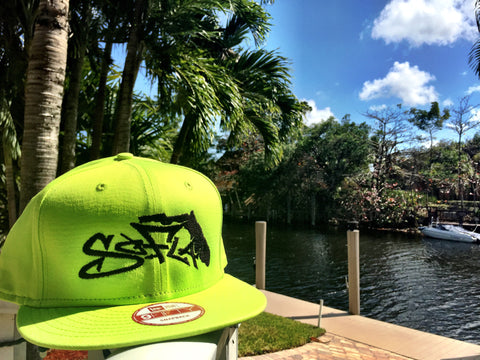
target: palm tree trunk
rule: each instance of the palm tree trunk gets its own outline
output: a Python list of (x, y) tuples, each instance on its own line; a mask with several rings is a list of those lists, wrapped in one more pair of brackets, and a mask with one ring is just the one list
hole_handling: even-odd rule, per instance
[(58, 157), (58, 140), (67, 53), (68, 25), (68, 16), (69, 0), (41, 0), (39, 6), (39, 12), (31, 45), (25, 91), (25, 105), (24, 128), (22, 148), (20, 212), (22, 211), (31, 198), (37, 193), (56, 176)]
[(195, 123), (195, 118), (190, 114), (186, 114), (180, 130), (176, 140), (174, 146), (171, 157), (170, 163), (175, 164), (179, 164), (184, 153), (184, 151), (191, 138), (191, 134), (193, 130)]
[[(58, 157), (58, 138), (66, 64), (68, 40), (68, 20), (69, 0), (40, 0), (39, 7), (39, 12), (29, 54), (25, 92), (25, 106), (24, 127), (22, 149), (20, 211), (23, 211), (29, 200), (56, 176)], [(40, 360), (38, 349), (34, 344), (27, 344), (27, 360)]]
[(135, 13), (131, 31), (127, 45), (127, 52), (119, 95), (119, 102), (117, 112), (116, 124), (114, 137), (113, 154), (121, 152), (128, 152), (130, 145), (130, 137), (131, 117), (133, 98), (133, 91), (138, 72), (143, 56), (143, 42), (141, 41), (142, 33), (142, 22), (144, 11), (144, 0), (137, 0), (135, 3)]
[(106, 88), (107, 78), (111, 63), (112, 40), (110, 38), (105, 44), (104, 53), (102, 61), (100, 77), (98, 89), (96, 97), (95, 111), (94, 112), (92, 134), (92, 145), (90, 151), (90, 160), (94, 160), (100, 158), (102, 141), (103, 125), (105, 110)]
[(9, 221), (9, 228), (11, 228), (16, 221), (17, 217), (16, 194), (15, 179), (13, 167), (13, 160), (9, 150), (8, 152), (4, 146), (4, 154), (5, 170), (6, 182), (7, 198)]
[(64, 173), (74, 168), (76, 156), (76, 143), (77, 127), (78, 105), (79, 97), (82, 80), (82, 73), (87, 44), (84, 41), (79, 48), (77, 58), (73, 59), (71, 68), (69, 88), (64, 98), (64, 107), (65, 111), (64, 116), (64, 131), (62, 151), (62, 158), (60, 172)]

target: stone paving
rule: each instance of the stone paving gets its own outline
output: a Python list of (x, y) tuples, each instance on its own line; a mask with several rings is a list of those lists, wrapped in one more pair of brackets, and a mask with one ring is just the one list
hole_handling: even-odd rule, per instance
[(318, 342), (312, 342), (300, 347), (269, 354), (239, 358), (242, 360), (315, 360), (319, 359), (326, 360), (338, 360), (342, 359), (365, 360), (405, 360), (409, 358), (380, 349), (358, 342), (353, 341), (336, 335), (326, 334), (318, 339)]
[[(321, 327), (327, 331), (326, 335), (331, 341), (320, 338), (325, 344), (321, 343), (309, 344), (304, 347), (292, 349), (292, 352), (271, 354), (257, 360), (285, 359), (388, 359), (451, 360), (456, 359), (480, 360), (480, 345), (441, 336), (397, 325), (376, 320), (359, 315), (351, 315), (347, 312), (324, 306), (322, 307)], [(262, 290), (267, 298), (267, 306), (266, 311), (271, 313), (318, 326), (319, 316), (319, 305), (268, 291)]]

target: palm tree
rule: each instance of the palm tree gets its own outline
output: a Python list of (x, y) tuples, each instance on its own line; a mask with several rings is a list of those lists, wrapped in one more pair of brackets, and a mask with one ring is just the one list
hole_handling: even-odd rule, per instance
[(20, 154), (20, 147), (17, 138), (16, 131), (10, 109), (10, 105), (4, 97), (0, 99), (0, 127), (2, 130), (2, 140), (5, 169), (6, 187), (8, 207), (8, 222), (10, 229), (17, 219), (16, 192), (15, 174), (13, 162), (19, 158)]
[[(480, 38), (479, 38), (472, 47), (471, 51), (470, 52), (468, 61), (473, 70), (478, 77), (480, 77)], [(474, 9), (477, 26), (479, 33), (480, 31), (480, 0), (476, 0), (475, 3), (475, 9)]]
[(480, 0), (476, 0), (475, 3), (474, 8), (475, 6), (475, 15), (477, 26), (477, 27), (480, 33)]
[[(58, 139), (61, 116), (61, 108), (67, 56), (69, 0), (40, 0), (33, 36), (29, 50), (29, 54), (25, 92), (24, 130), (21, 149), (22, 157), (20, 172), (21, 178), (20, 213), (24, 209), (30, 199), (48, 183), (56, 177), (58, 157)], [(39, 360), (38, 347), (28, 343), (27, 348), (27, 360)]]
[[(112, 63), (111, 55), (113, 42), (111, 38), (107, 38), (105, 44), (103, 51), (103, 55), (101, 59), (100, 74), (96, 98), (95, 109), (92, 120), (92, 127), (91, 131), (92, 143), (90, 150), (90, 160), (94, 160), (100, 158), (101, 151), (103, 127), (105, 112), (105, 105), (107, 94), (107, 79), (111, 63)], [(111, 22), (109, 26), (113, 26)]]
[(144, 32), (144, 24), (147, 14), (148, 0), (134, 0), (133, 13), (127, 45), (127, 51), (119, 94), (118, 111), (116, 118), (116, 127), (114, 136), (113, 153), (128, 152), (130, 147), (130, 137), (131, 117), (133, 98), (133, 91), (140, 65), (143, 59), (144, 41), (143, 42)]
[(261, 50), (246, 51), (230, 59), (228, 66), (233, 76), (240, 85), (240, 91), (243, 102), (243, 111), (238, 118), (235, 113), (229, 118), (223, 117), (220, 125), (226, 131), (230, 130), (229, 142), (234, 145), (245, 134), (251, 132), (258, 132), (263, 139), (267, 163), (277, 162), (281, 156), (281, 143), (294, 132), (300, 130), (302, 122), (302, 116), (308, 109), (308, 105), (297, 100), (290, 88), (290, 77), (287, 59), (274, 52)]
[[(284, 58), (275, 53), (262, 50), (245, 51), (240, 47), (251, 33), (257, 45), (261, 44), (268, 31), (268, 16), (261, 6), (251, 3), (249, 8), (240, 5), (241, 1), (237, 1), (225, 26), (221, 27), (216, 13), (206, 13), (192, 7), (193, 18), (202, 19), (203, 23), (199, 22), (191, 23), (187, 38), (185, 28), (177, 28), (180, 22), (166, 17), (156, 23), (172, 24), (163, 28), (170, 36), (154, 46), (146, 46), (146, 65), (152, 75), (159, 82), (159, 100), (166, 116), (173, 113), (184, 118), (171, 158), (172, 163), (188, 163), (188, 158), (205, 151), (212, 143), (216, 120), (222, 129), (230, 134), (229, 143), (233, 144), (245, 134), (253, 131), (262, 134), (267, 152), (272, 159), (280, 157), (279, 144), (288, 131), (301, 123), (301, 114), (306, 108), (291, 94), (287, 62)], [(197, 31), (198, 25), (203, 26), (203, 32)], [(211, 34), (207, 36), (199, 34)]]
[(72, 169), (75, 165), (76, 154), (77, 120), (80, 89), (83, 79), (82, 74), (89, 38), (89, 33), (94, 20), (90, 2), (84, 2), (72, 1), (71, 5), (70, 26), (73, 34), (69, 39), (67, 68), (68, 80), (68, 85), (66, 88), (62, 106), (63, 108), (63, 139), (61, 147), (60, 173), (64, 173)]
[[(125, 42), (127, 32), (126, 19), (130, 11), (128, 2), (120, 2), (108, 0), (75, 0), (70, 3), (70, 24), (72, 35), (69, 40), (69, 49), (68, 53), (66, 91), (63, 104), (62, 119), (63, 138), (61, 149), (61, 173), (67, 171), (75, 166), (78, 128), (84, 127), (82, 123), (76, 124), (85, 118), (85, 111), (78, 115), (78, 109), (81, 95), (87, 92), (86, 86), (82, 88), (84, 70), (88, 69), (97, 75), (96, 79), (95, 110), (91, 115), (91, 122), (86, 130), (91, 137), (90, 159), (99, 159), (102, 146), (103, 125), (106, 101), (107, 81), (112, 62), (111, 56), (113, 44), (117, 42)], [(93, 85), (89, 83), (87, 87)]]
[(67, 53), (68, 27), (68, 14), (69, 4), (68, 0), (40, 0), (39, 7), (39, 13), (36, 23), (30, 50), (25, 91), (25, 104), (24, 127), (22, 149), (20, 211), (22, 211), (30, 199), (48, 183), (56, 177), (58, 154), (58, 138)]
[(130, 147), (130, 151), (136, 155), (158, 159), (165, 162), (169, 161), (172, 152), (173, 142), (177, 135), (179, 126), (178, 125), (181, 119), (172, 117), (164, 117), (159, 120), (158, 117), (159, 110), (157, 101), (148, 97), (140, 97), (135, 94), (133, 104)]
[[(124, 151), (129, 151), (130, 131), (133, 90), (141, 62), (142, 62), (147, 51), (146, 47), (161, 48), (164, 43), (174, 42), (173, 50), (177, 51), (179, 47), (184, 47), (183, 42), (189, 43), (189, 37), (201, 34), (203, 22), (201, 14), (208, 14), (219, 8), (217, 0), (162, 0), (157, 3), (152, 3), (147, 0), (133, 0), (133, 9), (129, 27), (130, 31), (128, 36), (127, 51), (118, 100), (115, 131), (114, 138), (113, 153)], [(172, 56), (166, 52), (172, 49), (163, 49), (164, 53), (159, 55), (165, 57)]]
[[(136, 0), (131, 29), (119, 101), (113, 153), (129, 149), (129, 141), (131, 102), (135, 80), (141, 61), (145, 60), (146, 67), (153, 79), (159, 82), (159, 99), (165, 115), (182, 115), (184, 120), (172, 158), (172, 162), (178, 162), (185, 148), (193, 146), (194, 152), (210, 144), (216, 119), (223, 117), (225, 113), (238, 115), (243, 112), (241, 95), (236, 79), (228, 73), (226, 58), (219, 55), (217, 50), (232, 51), (232, 47), (222, 47), (222, 41), (230, 28), (222, 29), (219, 25), (219, 13), (229, 14), (237, 19), (241, 19), (242, 31), (248, 30), (257, 43), (261, 42), (268, 31), (268, 17), (262, 6), (251, 0), (163, 0), (154, 6), (146, 0)], [(242, 41), (246, 39), (246, 33), (242, 32), (239, 37)]]
[[(112, 0), (104, 1), (100, 4), (100, 14), (103, 18), (99, 23), (104, 25), (101, 31), (99, 40), (103, 40), (104, 45), (102, 49), (97, 42), (99, 57), (99, 77), (96, 94), (95, 109), (92, 118), (91, 135), (90, 160), (98, 159), (102, 153), (102, 147), (103, 131), (107, 101), (109, 95), (107, 82), (113, 61), (112, 58), (112, 49), (114, 43), (123, 43), (127, 37), (127, 14), (129, 14), (127, 7), (129, 4)], [(104, 152), (109, 154), (109, 152), (105, 151)]]
[[(36, 1), (22, 1), (21, 7), (19, 2), (7, 2), (0, 7), (0, 126), (2, 137), (3, 158), (5, 166), (5, 182), (7, 206), (8, 212), (8, 223), (2, 223), (2, 232), (6, 233), (16, 220), (17, 210), (17, 185), (15, 180), (18, 166), (17, 162), (19, 155), (19, 140), (17, 134), (21, 132), (23, 124), (24, 92), (24, 76), (27, 66), (27, 50), (32, 38), (33, 20), (33, 14), (37, 6)], [(6, 220), (7, 216), (1, 216)]]

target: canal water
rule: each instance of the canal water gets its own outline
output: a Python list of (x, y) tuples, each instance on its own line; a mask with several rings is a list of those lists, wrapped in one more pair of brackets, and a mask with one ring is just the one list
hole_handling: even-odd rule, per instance
[[(426, 239), (413, 235), (380, 232), (372, 233), (360, 232), (360, 259), (361, 315), (375, 319), (473, 343), (480, 344), (480, 245)], [(266, 290), (317, 303), (323, 299), (326, 306), (348, 311), (348, 295), (346, 287), (346, 277), (348, 273), (346, 231), (305, 229), (267, 226)], [(229, 263), (225, 271), (249, 283), (255, 283), (254, 259), (255, 253), (255, 223), (249, 225), (225, 223), (223, 231), (224, 242)]]

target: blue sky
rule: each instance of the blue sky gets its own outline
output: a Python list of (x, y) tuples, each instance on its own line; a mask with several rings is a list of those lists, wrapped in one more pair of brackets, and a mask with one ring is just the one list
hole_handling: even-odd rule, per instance
[[(442, 108), (456, 106), (460, 98), (471, 92), (471, 104), (480, 104), (480, 81), (468, 65), (468, 55), (474, 43), (479, 37), (474, 17), (474, 0), (276, 0), (273, 5), (267, 5), (266, 9), (271, 16), (271, 30), (264, 47), (270, 50), (277, 50), (279, 54), (289, 59), (294, 93), (301, 100), (308, 101), (313, 110), (308, 114), (305, 122), (309, 125), (319, 122), (331, 116), (340, 119), (348, 113), (355, 122), (369, 121), (362, 115), (370, 109), (401, 104), (406, 109), (412, 107), (429, 109), (431, 101), (437, 101)], [(138, 79), (136, 89), (148, 93), (152, 91), (149, 81)], [(438, 139), (457, 138), (453, 130), (445, 130), (438, 134)], [(468, 132), (466, 138), (472, 137), (479, 128)]]
[(414, 107), (428, 109), (432, 101), (438, 101), (441, 106), (455, 106), (460, 98), (473, 90), (472, 103), (480, 100), (480, 82), (468, 65), (468, 53), (479, 35), (474, 18), (474, 0), (367, 0), (361, 1), (321, 0), (277, 0), (274, 4), (266, 7), (271, 16), (272, 28), (265, 46), (269, 49), (275, 49), (290, 60), (294, 93), (299, 99), (308, 101), (314, 110), (308, 116), (308, 124), (320, 121), (331, 115), (339, 119), (348, 113), (356, 123), (368, 120), (362, 114), (373, 107), (401, 104), (407, 108)]

